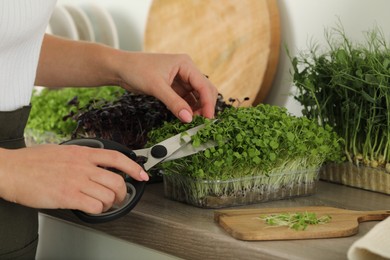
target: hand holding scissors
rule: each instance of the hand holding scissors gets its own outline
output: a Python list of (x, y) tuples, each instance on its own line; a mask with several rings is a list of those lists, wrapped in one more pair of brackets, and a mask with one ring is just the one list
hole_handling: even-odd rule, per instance
[[(147, 171), (159, 163), (180, 158), (191, 155), (216, 145), (212, 142), (201, 145), (195, 148), (191, 143), (191, 136), (195, 135), (200, 129), (204, 128), (205, 125), (200, 125), (190, 129), (169, 138), (149, 148), (136, 150), (132, 150), (123, 145), (113, 141), (96, 138), (88, 138), (72, 139), (61, 144), (66, 145), (78, 145), (104, 149), (116, 150), (124, 154), (136, 162), (138, 157), (142, 157), (146, 158), (146, 162), (142, 166)], [(113, 220), (128, 214), (135, 206), (141, 198), (145, 189), (145, 182), (141, 181), (137, 181), (126, 175), (125, 179), (127, 190), (127, 195), (121, 205), (117, 205), (109, 210), (100, 214), (91, 214), (76, 210), (73, 212), (82, 220), (91, 223), (101, 223)]]

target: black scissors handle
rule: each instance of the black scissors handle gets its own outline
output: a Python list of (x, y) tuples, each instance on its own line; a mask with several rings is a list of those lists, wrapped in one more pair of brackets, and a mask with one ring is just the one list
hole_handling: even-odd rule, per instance
[[(145, 181), (137, 181), (126, 175), (125, 180), (126, 185), (127, 189), (127, 194), (124, 202), (119, 206), (111, 209), (106, 212), (99, 214), (91, 214), (83, 212), (79, 210), (73, 210), (73, 213), (82, 220), (89, 223), (102, 223), (114, 220), (119, 218), (127, 214), (134, 208), (141, 198), (145, 189)], [(89, 146), (87, 147), (106, 149), (119, 151), (127, 156), (132, 160), (136, 161), (137, 157), (135, 153), (130, 149), (123, 145), (113, 141), (97, 138), (82, 138), (78, 139), (74, 139), (63, 142), (61, 145), (74, 145)], [(109, 169), (119, 174), (121, 174), (114, 169)]]

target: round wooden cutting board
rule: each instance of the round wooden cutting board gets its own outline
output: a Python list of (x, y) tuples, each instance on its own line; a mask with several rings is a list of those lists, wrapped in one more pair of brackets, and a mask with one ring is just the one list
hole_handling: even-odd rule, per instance
[(279, 15), (276, 0), (154, 0), (150, 8), (144, 36), (144, 50), (150, 52), (177, 53), (185, 53), (189, 54), (201, 71), (215, 84), (225, 100), (232, 98), (242, 100), (246, 97), (250, 98), (249, 102), (244, 102), (243, 105), (259, 104), (267, 95), (275, 73), (279, 57), (280, 33)]

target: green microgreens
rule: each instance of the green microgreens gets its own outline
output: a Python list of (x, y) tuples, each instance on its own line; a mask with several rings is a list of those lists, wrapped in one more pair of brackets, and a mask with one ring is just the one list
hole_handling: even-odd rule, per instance
[(323, 124), (329, 124), (345, 141), (344, 148), (347, 159), (357, 165), (362, 164), (373, 167), (383, 167), (390, 173), (390, 71), (390, 49), (381, 30), (377, 26), (365, 33), (366, 41), (360, 44), (354, 43), (347, 37), (343, 28), (340, 25), (325, 32), (329, 50), (322, 50), (317, 46), (312, 46), (308, 53), (301, 53), (295, 57), (291, 57), (293, 82), (298, 91), (294, 98), (303, 106), (302, 114), (312, 119), (317, 119)]
[(67, 115), (77, 112), (78, 107), (83, 107), (93, 99), (103, 99), (112, 100), (116, 98), (124, 92), (123, 90), (116, 87), (106, 86), (105, 87), (95, 88), (66, 88), (55, 90), (45, 88), (40, 91), (34, 90), (31, 101), (32, 107), (30, 114), (29, 120), (26, 127), (28, 131), (38, 137), (46, 132), (54, 133), (60, 136), (65, 136), (69, 137), (77, 126), (77, 122)]
[(294, 230), (301, 231), (305, 230), (310, 225), (315, 225), (328, 223), (332, 219), (330, 215), (326, 215), (319, 217), (317, 217), (316, 213), (310, 212), (298, 212), (294, 213), (288, 213), (272, 214), (259, 217), (259, 219), (264, 220), (266, 224), (277, 227), (281, 226), (285, 226), (289, 228)]
[[(195, 117), (193, 122), (189, 124), (183, 124), (179, 121), (167, 122), (162, 126), (151, 131), (148, 136), (150, 145), (154, 144), (197, 125), (204, 123), (205, 127), (192, 137), (192, 144), (196, 146), (211, 141), (215, 142), (217, 146), (190, 156), (167, 162), (162, 165), (167, 174), (177, 174), (189, 176), (193, 178), (207, 180), (225, 180), (239, 178), (247, 176), (269, 175), (273, 173), (290, 172), (309, 169), (318, 169), (324, 161), (340, 161), (341, 150), (340, 139), (329, 126), (320, 127), (315, 120), (310, 120), (304, 117), (296, 117), (289, 114), (285, 108), (261, 104), (255, 107), (233, 107), (227, 108), (218, 114), (216, 122), (202, 117)], [(292, 181), (283, 179), (278, 182)]]

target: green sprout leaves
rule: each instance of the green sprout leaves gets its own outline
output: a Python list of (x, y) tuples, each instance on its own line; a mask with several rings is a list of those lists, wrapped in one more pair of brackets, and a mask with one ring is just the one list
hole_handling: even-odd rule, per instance
[(316, 213), (310, 212), (298, 212), (294, 213), (288, 213), (272, 214), (260, 217), (259, 219), (264, 220), (266, 224), (277, 227), (280, 226), (285, 226), (289, 228), (297, 231), (301, 231), (306, 230), (309, 225), (315, 225), (328, 223), (332, 219), (330, 215), (326, 215), (319, 217), (317, 217)]
[[(45, 87), (41, 92), (34, 90), (31, 101), (32, 107), (28, 123), (26, 128), (31, 130), (38, 135), (40, 135), (46, 132), (51, 132), (61, 136), (65, 136), (69, 137), (76, 128), (77, 124), (71, 117), (66, 117), (70, 114), (77, 112), (77, 107), (83, 107), (88, 103), (98, 99), (103, 99), (112, 100), (122, 94), (124, 91), (116, 87), (106, 86), (105, 87), (95, 88), (67, 88), (52, 90)], [(73, 103), (77, 102), (77, 106)]]
[[(366, 166), (390, 169), (390, 65), (390, 49), (381, 29), (376, 27), (364, 33), (365, 41), (361, 43), (353, 42), (347, 36), (343, 28), (339, 25), (326, 31), (327, 46), (326, 50), (317, 46), (312, 46), (309, 51), (301, 53), (291, 58), (293, 82), (298, 90), (294, 97), (303, 107), (302, 113), (309, 118), (319, 120), (322, 125), (330, 125), (344, 140), (344, 150), (347, 160), (358, 165), (362, 164)], [(315, 141), (321, 146), (312, 153), (325, 152), (329, 148), (321, 145), (322, 140), (316, 137)]]
[(225, 180), (249, 176), (266, 175), (273, 173), (290, 172), (309, 169), (317, 169), (326, 161), (340, 160), (342, 154), (340, 139), (330, 127), (322, 127), (314, 120), (310, 120), (304, 117), (296, 117), (289, 114), (285, 108), (261, 104), (255, 107), (233, 107), (225, 109), (217, 115), (217, 121), (213, 122), (202, 117), (195, 117), (193, 122), (189, 124), (182, 124), (179, 120), (167, 123), (160, 127), (149, 132), (149, 141), (151, 145), (195, 126), (205, 123), (205, 127), (192, 137), (192, 145), (197, 146), (210, 141), (216, 142), (217, 146), (187, 157), (175, 160), (174, 163), (163, 164), (166, 174), (180, 174), (199, 179), (216, 180)]

